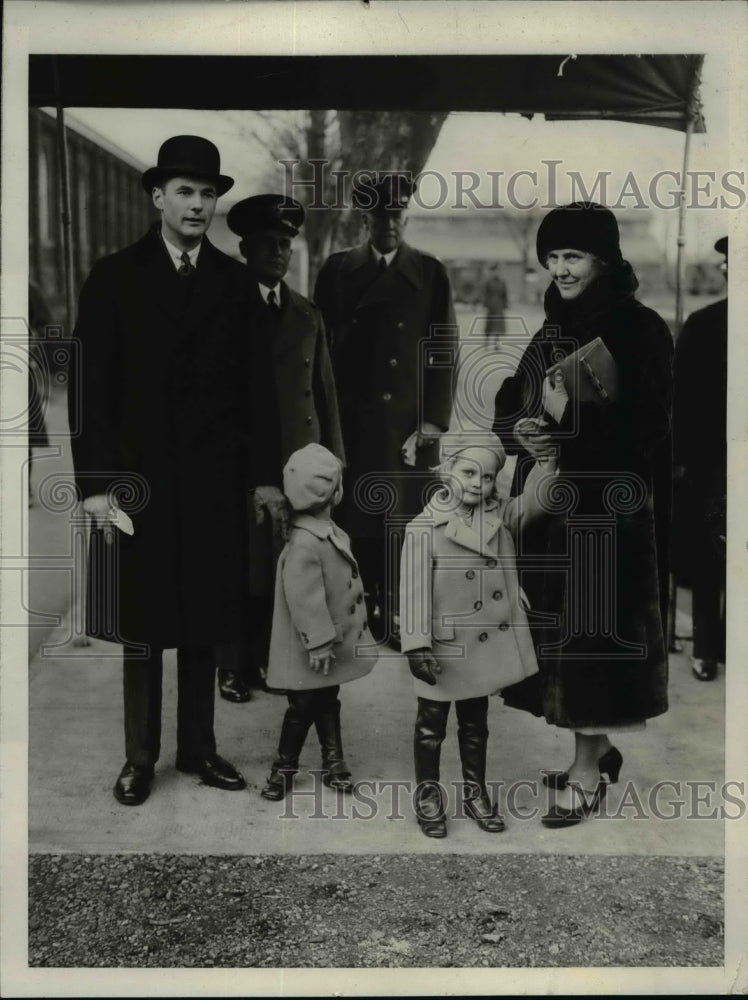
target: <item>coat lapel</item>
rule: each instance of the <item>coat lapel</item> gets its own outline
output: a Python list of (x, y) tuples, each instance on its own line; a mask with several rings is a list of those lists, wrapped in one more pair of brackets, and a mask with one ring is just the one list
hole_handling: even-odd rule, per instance
[(495, 547), (491, 544), (502, 526), (501, 507), (485, 510), (477, 525), (469, 526), (460, 518), (453, 514), (446, 516), (445, 537), (460, 546), (487, 557), (496, 557)]
[(283, 281), (281, 296), (281, 309), (278, 327), (274, 335), (272, 347), (274, 357), (278, 358), (289, 350), (303, 338), (304, 334), (311, 326), (311, 307), (305, 299), (291, 290)]
[(194, 287), (191, 291), (188, 308), (183, 315), (182, 335), (184, 339), (203, 325), (206, 319), (225, 298), (229, 291), (224, 271), (221, 265), (219, 254), (205, 236), (198, 256)]
[[(406, 244), (402, 244), (387, 271), (378, 272), (371, 284), (367, 287), (356, 305), (356, 309), (366, 309), (381, 302), (399, 301), (405, 291), (412, 287), (420, 291), (423, 287), (423, 278), (420, 260), (416, 253)], [(366, 251), (374, 269), (378, 268), (367, 245)]]

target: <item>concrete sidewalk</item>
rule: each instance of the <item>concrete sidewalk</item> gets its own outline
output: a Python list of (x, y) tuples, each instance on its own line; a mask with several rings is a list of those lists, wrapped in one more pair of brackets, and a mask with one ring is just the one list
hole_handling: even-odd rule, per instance
[[(505, 708), (499, 697), (490, 700), (489, 781), (505, 782), (499, 798), (509, 823), (505, 834), (485, 835), (468, 819), (454, 819), (446, 841), (428, 840), (416, 827), (407, 790), (361, 788), (374, 803), (339, 800), (326, 788), (315, 798), (313, 780), (305, 770), (298, 774), (292, 808), (301, 818), (280, 818), (288, 807), (259, 798), (275, 749), (286, 698), (259, 692), (249, 705), (231, 705), (217, 698), (216, 727), (220, 752), (243, 770), (250, 788), (234, 795), (199, 785), (198, 780), (174, 769), (176, 703), (174, 654), (168, 654), (164, 678), (162, 758), (151, 798), (140, 808), (121, 807), (110, 791), (124, 760), (120, 648), (96, 641), (84, 649), (72, 643), (81, 626), (66, 615), (49, 615), (67, 607), (73, 563), (69, 509), (46, 502), (31, 510), (31, 608), (39, 613), (31, 638), (33, 660), (30, 666), (29, 849), (33, 852), (157, 852), (235, 854), (312, 853), (565, 853), (722, 856), (725, 830), (720, 819), (688, 819), (694, 809), (707, 815), (721, 800), (685, 782), (722, 782), (724, 769), (724, 674), (708, 685), (693, 680), (686, 655), (671, 657), (670, 712), (650, 722), (644, 733), (621, 736), (617, 741), (625, 759), (620, 782), (608, 794), (608, 813), (615, 813), (622, 800), (629, 804), (618, 818), (600, 818), (562, 832), (544, 829), (537, 816), (547, 807), (538, 769), (566, 767), (571, 758), (571, 737), (531, 716)], [(344, 745), (356, 781), (412, 781), (412, 731), (416, 704), (405, 659), (387, 652), (370, 676), (342, 688)], [(474, 313), (459, 315), (463, 334), (457, 415), (465, 426), (489, 411), (497, 388), (515, 365), (528, 329), (517, 329), (497, 352), (487, 347)], [(59, 453), (38, 464), (37, 478), (51, 486), (70, 477), (67, 441)], [(453, 712), (443, 754), (442, 782), (448, 787), (460, 777)], [(651, 814), (652, 787), (663, 781), (676, 783), (655, 796), (661, 812), (682, 812), (679, 819), (665, 820)], [(315, 733), (310, 734), (303, 758), (304, 769), (320, 766)], [(60, 402), (49, 416), (56, 432), (65, 434), (64, 412)], [(516, 789), (516, 808), (506, 801), (508, 788), (520, 781), (536, 783)], [(690, 635), (690, 620), (681, 612), (678, 632)], [(501, 473), (505, 487), (511, 478), (511, 462)], [(535, 809), (534, 819), (514, 814)], [(706, 802), (692, 802), (699, 790)]]
[[(320, 786), (315, 798), (313, 779), (305, 769), (320, 766), (315, 734), (311, 732), (304, 752), (293, 805), (265, 802), (259, 794), (272, 758), (285, 705), (284, 697), (261, 692), (247, 705), (233, 705), (217, 699), (216, 726), (220, 752), (244, 771), (248, 791), (226, 794), (174, 770), (176, 699), (174, 654), (167, 654), (164, 685), (162, 757), (150, 800), (139, 808), (121, 807), (110, 791), (123, 760), (121, 669), (118, 647), (96, 642), (86, 649), (52, 645), (69, 634), (65, 621), (33, 661), (30, 670), (29, 841), (30, 852), (257, 854), (519, 853), (685, 855), (723, 855), (724, 821), (688, 818), (689, 811), (708, 815), (722, 801), (702, 786), (703, 804), (694, 803), (695, 781), (722, 784), (724, 767), (724, 675), (709, 685), (694, 681), (685, 655), (671, 657), (671, 711), (649, 723), (644, 733), (621, 736), (617, 741), (625, 759), (620, 782), (609, 790), (607, 810), (611, 814), (563, 831), (546, 830), (537, 816), (525, 820), (516, 813), (546, 807), (542, 786), (518, 788), (515, 808), (507, 810), (507, 791), (515, 781), (539, 782), (539, 769), (563, 767), (570, 760), (571, 740), (566, 734), (529, 715), (506, 708), (498, 697), (490, 702), (489, 780), (506, 782), (499, 795), (508, 823), (507, 832), (494, 836), (483, 833), (469, 819), (452, 819), (447, 840), (428, 840), (416, 827), (407, 790), (361, 788), (373, 803), (343, 798)], [(415, 702), (405, 659), (387, 651), (369, 677), (342, 687), (344, 745), (356, 780), (391, 782), (412, 780), (411, 747)], [(452, 714), (443, 754), (442, 781), (456, 800), (451, 782), (460, 780), (454, 718)], [(677, 783), (657, 795), (660, 813), (678, 812), (673, 799), (683, 799), (681, 818), (666, 820), (651, 814), (654, 784), (664, 780)], [(282, 818), (283, 813), (296, 812), (299, 818)], [(615, 816), (623, 800), (630, 804)]]

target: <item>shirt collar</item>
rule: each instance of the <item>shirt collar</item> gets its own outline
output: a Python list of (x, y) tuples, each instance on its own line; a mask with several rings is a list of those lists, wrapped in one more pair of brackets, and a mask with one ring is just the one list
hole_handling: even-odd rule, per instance
[[(163, 242), (176, 269), (179, 269), (182, 265), (182, 253), (184, 252), (172, 244), (164, 235), (162, 230), (161, 234)], [(190, 262), (193, 267), (196, 267), (197, 258), (201, 248), (202, 241), (191, 250), (187, 251)]]
[(258, 284), (260, 294), (264, 302), (267, 303), (269, 293), (272, 291), (275, 293), (276, 302), (279, 307), (281, 304), (281, 286), (279, 281), (273, 288), (270, 288), (258, 281)]
[(371, 250), (375, 258), (376, 263), (379, 264), (379, 261), (384, 258), (388, 267), (391, 265), (394, 258), (397, 253), (398, 248), (386, 254), (383, 254), (374, 247), (372, 243), (370, 246)]

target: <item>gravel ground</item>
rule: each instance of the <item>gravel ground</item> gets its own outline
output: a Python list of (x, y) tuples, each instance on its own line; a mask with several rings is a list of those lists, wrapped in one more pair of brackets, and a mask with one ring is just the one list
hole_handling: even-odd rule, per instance
[(29, 859), (29, 965), (43, 967), (338, 967), (722, 966), (723, 962), (723, 863), (711, 858), (575, 857), (513, 855), (236, 857), (147, 855), (35, 855)]

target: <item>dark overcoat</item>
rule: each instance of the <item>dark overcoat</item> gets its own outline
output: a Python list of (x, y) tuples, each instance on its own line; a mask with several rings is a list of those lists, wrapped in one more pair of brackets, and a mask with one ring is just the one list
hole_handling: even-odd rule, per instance
[(497, 396), (494, 429), (509, 452), (519, 455), (513, 492), (518, 492), (532, 461), (514, 439), (513, 426), (520, 417), (541, 415), (542, 381), (551, 364), (599, 335), (617, 363), (619, 401), (605, 404), (569, 402), (559, 424), (545, 414), (560, 451), (555, 510), (519, 536), (518, 552), (522, 583), (528, 595), (540, 673), (503, 693), (507, 703), (544, 715), (549, 723), (572, 728), (630, 725), (667, 710), (667, 659), (663, 633), (671, 475), (672, 337), (663, 319), (635, 299), (636, 277), (626, 263), (611, 281), (600, 277), (579, 300), (565, 305), (553, 285), (546, 294), (546, 322), (525, 351), (516, 374), (505, 381)]
[[(381, 535), (381, 516), (364, 511), (351, 493), (355, 483), (368, 473), (381, 473), (383, 479), (392, 483), (397, 498), (394, 512), (412, 518), (424, 507), (419, 490), (408, 490), (409, 468), (402, 463), (401, 449), (405, 441), (424, 420), (446, 430), (450, 422), (458, 339), (447, 272), (438, 259), (402, 243), (389, 267), (381, 272), (368, 243), (330, 256), (319, 273), (314, 298), (321, 310), (329, 338), (340, 407), (348, 468), (349, 494), (344, 498), (345, 514), (340, 514), (347, 531), (355, 538)], [(424, 470), (437, 463), (436, 447), (420, 448), (416, 465)]]
[[(676, 481), (673, 553), (676, 574), (691, 578), (705, 572), (704, 563), (716, 557), (723, 567), (725, 558), (727, 445), (727, 299), (723, 299), (691, 314), (686, 321), (676, 343), (674, 368), (675, 388), (673, 415), (674, 464), (684, 470), (684, 476)], [(696, 532), (703, 544), (694, 544)]]
[(246, 454), (240, 400), (240, 296), (245, 280), (245, 268), (203, 240), (193, 276), (179, 277), (155, 226), (141, 241), (96, 263), (82, 289), (75, 335), (80, 340), (80, 365), (71, 375), (69, 406), (76, 481), (82, 498), (125, 486), (118, 499), (134, 524), (134, 535), (99, 530), (92, 532), (87, 631), (94, 637), (164, 648), (191, 645), (213, 645), (235, 639), (240, 621)]
[[(251, 486), (274, 485), (282, 489), (284, 465), (292, 453), (310, 443), (320, 443), (345, 461), (336, 390), (321, 312), (308, 300), (283, 283), (280, 296), (281, 308), (274, 312), (264, 303), (256, 281), (250, 281), (247, 288), (246, 346), (248, 353), (245, 363), (249, 426), (254, 428), (250, 458)], [(251, 595), (273, 595), (274, 565), (283, 542), (273, 539), (269, 522), (256, 527), (253, 508), (249, 510), (249, 583)]]

